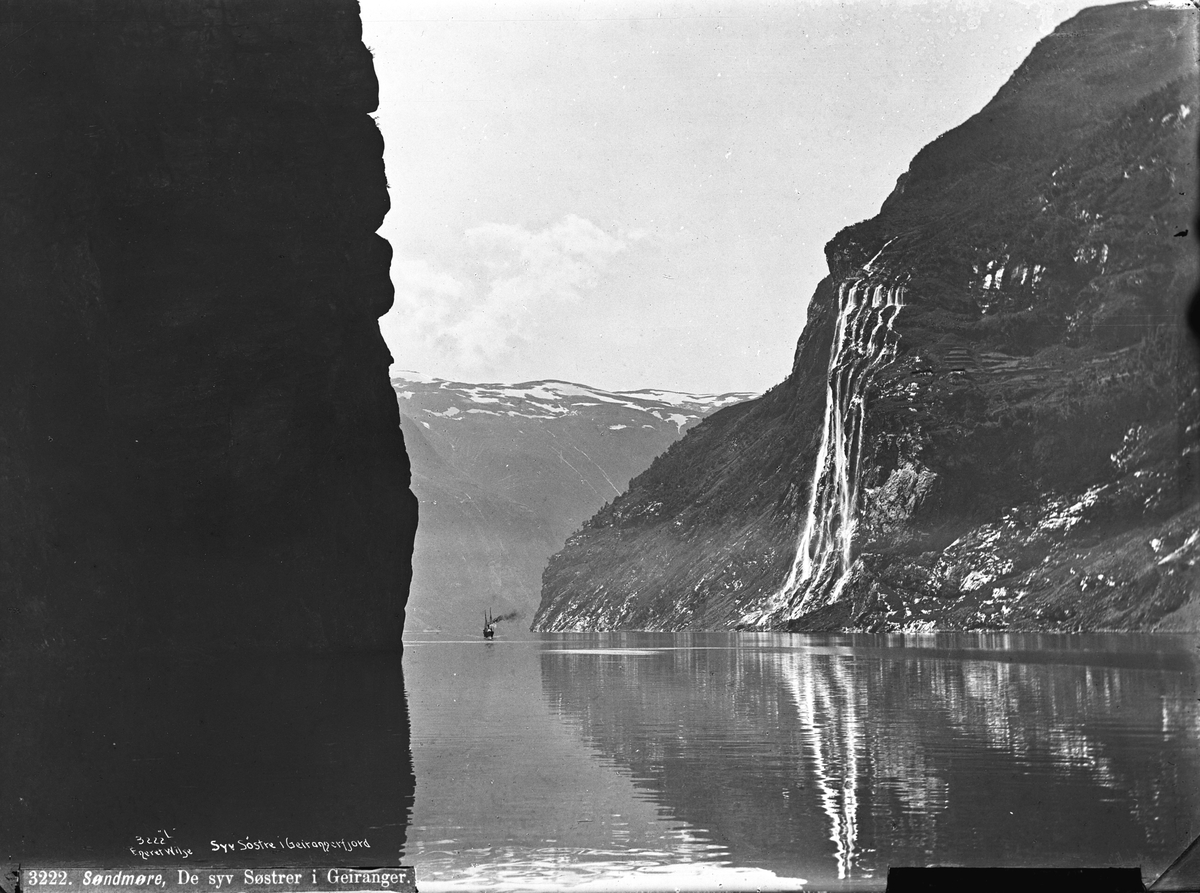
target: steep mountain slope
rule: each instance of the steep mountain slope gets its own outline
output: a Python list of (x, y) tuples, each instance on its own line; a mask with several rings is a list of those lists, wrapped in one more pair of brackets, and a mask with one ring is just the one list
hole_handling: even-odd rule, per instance
[(1197, 95), (1197, 10), (1177, 4), (1136, 2), (1085, 10), (1042, 41), (983, 111), (921, 150), (875, 218), (841, 231), (826, 247), (830, 273), (815, 292), (790, 377), (759, 399), (715, 414), (633, 481), (628, 492), (590, 520), (548, 567), (536, 626), (543, 629), (768, 627), (888, 629), (930, 627), (1136, 628), (1196, 625), (1200, 608), (1188, 601), (1200, 588), (1200, 436), (1196, 347), (1183, 321), (1198, 271), (1193, 236)]
[(527, 627), (538, 604), (541, 575), (549, 557), (588, 516), (618, 494), (651, 459), (712, 411), (752, 396), (748, 394), (695, 395), (649, 390), (616, 393), (560, 381), (542, 381), (510, 385), (449, 382), (413, 373), (401, 373), (393, 379), (413, 471), (413, 486), (421, 505), (421, 524), (415, 549), (413, 593), (408, 608), (408, 629), (450, 629), (477, 632), (485, 607)]

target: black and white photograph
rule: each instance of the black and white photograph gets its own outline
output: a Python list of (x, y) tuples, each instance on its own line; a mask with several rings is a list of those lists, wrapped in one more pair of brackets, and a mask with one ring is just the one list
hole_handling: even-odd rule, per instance
[(0, 892), (55, 893), (70, 885), (116, 893), (332, 893), (336, 891), (861, 891), (1029, 889), (1035, 876), (1064, 890), (1200, 891), (1200, 3), (1178, 0), (0, 0)]

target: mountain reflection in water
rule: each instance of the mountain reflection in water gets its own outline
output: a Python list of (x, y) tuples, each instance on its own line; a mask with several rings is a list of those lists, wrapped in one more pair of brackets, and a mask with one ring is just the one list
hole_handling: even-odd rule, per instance
[[(579, 636), (541, 651), (542, 686), (553, 710), (607, 760), (625, 769), (665, 810), (729, 853), (733, 862), (790, 874), (800, 870), (814, 883), (881, 882), (889, 865), (1142, 865), (1149, 878), (1163, 868), (1200, 828), (1196, 640), (1148, 636), (1050, 636), (1040, 635), (819, 636), (630, 634), (597, 639), (590, 654)], [(622, 659), (609, 650), (619, 642), (633, 650)]]

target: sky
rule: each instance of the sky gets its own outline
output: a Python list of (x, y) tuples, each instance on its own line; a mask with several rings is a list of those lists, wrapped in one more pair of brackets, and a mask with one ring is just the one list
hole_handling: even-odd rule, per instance
[(378, 113), (392, 208), (379, 232), (393, 244), (394, 308), (379, 322), (398, 369), (461, 381), (516, 382), (553, 378), (615, 390), (659, 388), (702, 393), (765, 390), (787, 376), (812, 292), (826, 272), (823, 246), (841, 228), (874, 215), (918, 150), (983, 107), (1041, 38), (1085, 6), (1088, 0), (738, 0), (734, 2), (361, 0), (365, 44), (372, 50), (381, 91)]

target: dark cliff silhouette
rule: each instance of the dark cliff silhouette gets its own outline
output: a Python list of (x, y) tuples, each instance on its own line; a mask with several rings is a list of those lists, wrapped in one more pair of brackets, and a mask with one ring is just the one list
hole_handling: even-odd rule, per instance
[[(31, 0), (0, 3), (0, 440), (0, 766), (0, 862), (35, 858), (108, 864), (393, 864), (404, 845), (414, 788), (404, 676), (394, 655), (262, 655), (266, 652), (399, 650), (417, 515), (378, 317), (390, 306), (389, 245), (375, 234), (388, 207), (380, 136), (372, 120), (378, 89), (355, 1)], [(295, 849), (291, 843), (369, 841), (353, 850)], [(176, 848), (165, 857), (138, 855), (144, 838)]]
[(0, 382), (0, 635), (4, 649), (92, 646), (363, 650), (399, 649), (417, 513), (378, 317), (391, 306), (390, 247), (376, 232), (388, 208), (380, 135), (370, 115), (377, 105), (377, 83), (354, 0), (220, 0), (213, 2), (10, 0), (0, 5), (0, 121)]

